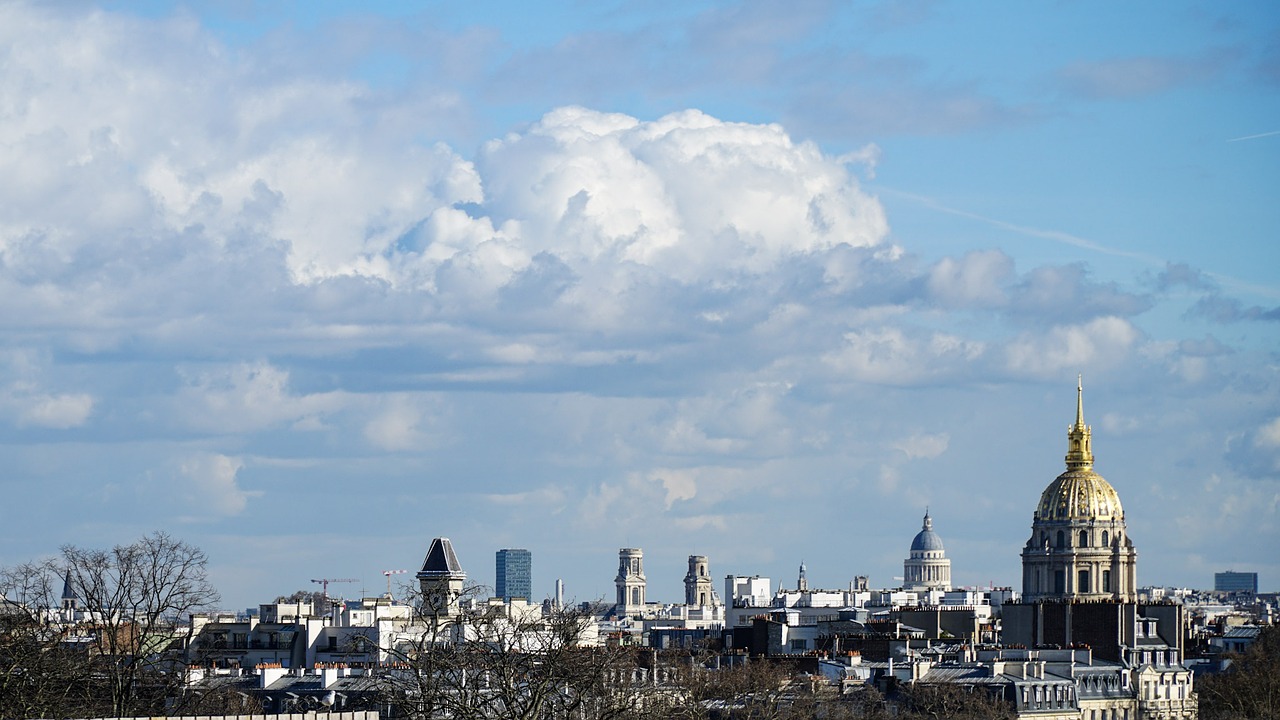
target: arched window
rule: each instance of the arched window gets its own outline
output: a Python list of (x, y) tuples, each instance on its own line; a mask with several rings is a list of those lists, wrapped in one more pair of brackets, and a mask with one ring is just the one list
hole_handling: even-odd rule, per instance
[(1103, 547), (1109, 547), (1109, 535), (1107, 530), (1102, 531), (1101, 540)]
[(1063, 531), (1059, 530), (1056, 536), (1056, 547), (1061, 548), (1065, 547), (1065, 535)]
[(1082, 530), (1079, 534), (1079, 547), (1088, 547), (1089, 543), (1088, 532)]

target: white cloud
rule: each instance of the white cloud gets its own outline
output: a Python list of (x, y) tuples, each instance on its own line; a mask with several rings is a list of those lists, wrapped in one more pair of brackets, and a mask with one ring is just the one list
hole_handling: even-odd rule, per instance
[(499, 218), (515, 222), (522, 244), (532, 252), (551, 252), (575, 269), (623, 262), (647, 266), (684, 281), (767, 270), (785, 256), (830, 248), (836, 245), (873, 246), (882, 242), (888, 229), (880, 203), (864, 193), (838, 159), (824, 156), (812, 143), (795, 143), (779, 126), (725, 122), (691, 109), (646, 123), (624, 115), (568, 107), (552, 111), (524, 132), (488, 143), (477, 162), (488, 194), (484, 205)]
[[(250, 498), (263, 495), (258, 491), (245, 491), (239, 487), (237, 476), (243, 465), (242, 460), (219, 454), (199, 454), (189, 458), (180, 465), (180, 474), (183, 481), (184, 497), (188, 504), (188, 513), (202, 513), (209, 511), (221, 516), (232, 516), (241, 514), (246, 508)], [(187, 516), (196, 519), (207, 519), (197, 514)]]
[(689, 470), (665, 469), (654, 472), (651, 477), (662, 484), (665, 494), (665, 509), (670, 510), (673, 504), (679, 501), (685, 501), (692, 500), (697, 494), (697, 484), (696, 473)]
[(1273, 448), (1280, 449), (1280, 416), (1265, 424), (1260, 428), (1255, 436), (1254, 441), (1255, 446), (1262, 448)]
[(999, 307), (1007, 302), (1004, 286), (1012, 277), (1014, 268), (1013, 260), (999, 250), (969, 252), (960, 258), (945, 258), (937, 263), (930, 271), (928, 279), (929, 290), (937, 301), (947, 306), (960, 307)]
[(428, 397), (401, 393), (383, 395), (376, 401), (375, 414), (364, 426), (364, 437), (374, 446), (385, 450), (396, 451), (424, 450), (439, 445), (439, 439), (435, 414), (440, 411)]
[(1006, 368), (1017, 374), (1044, 378), (1061, 377), (1065, 371), (1086, 371), (1114, 366), (1123, 362), (1133, 349), (1140, 337), (1139, 331), (1128, 321), (1118, 317), (1103, 317), (1078, 325), (1055, 326), (1043, 332), (1026, 333), (1009, 343), (1005, 350)]
[(289, 392), (289, 373), (261, 360), (256, 363), (244, 363), (196, 373), (183, 373), (186, 384), (174, 399), (174, 412), (189, 426), (216, 432), (250, 432), (293, 423), (298, 429), (315, 429), (323, 417), (347, 405), (344, 394), (333, 392), (299, 396)]
[(944, 432), (935, 434), (923, 433), (917, 433), (893, 443), (893, 447), (901, 451), (912, 459), (922, 458), (931, 459), (937, 458), (947, 450), (950, 438), (949, 434)]
[(910, 333), (894, 326), (845, 333), (843, 347), (826, 355), (823, 360), (841, 377), (850, 377), (865, 382), (892, 385), (907, 385), (961, 375), (986, 352), (984, 343), (941, 332), (923, 333)]
[(94, 407), (94, 398), (87, 394), (60, 394), (56, 395), (39, 395), (15, 398), (10, 401), (18, 406), (18, 425), (43, 427), (55, 429), (66, 429), (81, 426), (87, 421)]

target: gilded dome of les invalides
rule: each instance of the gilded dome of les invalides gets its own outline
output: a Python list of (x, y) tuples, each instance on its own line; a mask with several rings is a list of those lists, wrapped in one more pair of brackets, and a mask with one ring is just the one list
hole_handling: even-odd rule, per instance
[(1046, 487), (1041, 496), (1036, 513), (1037, 518), (1042, 521), (1123, 520), (1123, 509), (1117, 492), (1104, 478), (1093, 470), (1093, 456), (1091, 450), (1091, 429), (1084, 424), (1081, 393), (1078, 386), (1077, 420), (1068, 430), (1069, 448), (1066, 457), (1067, 470)]
[(1117, 520), (1122, 518), (1123, 510), (1117, 492), (1102, 476), (1087, 468), (1069, 469), (1061, 474), (1043, 491), (1037, 510), (1039, 519), (1048, 521), (1097, 520)]

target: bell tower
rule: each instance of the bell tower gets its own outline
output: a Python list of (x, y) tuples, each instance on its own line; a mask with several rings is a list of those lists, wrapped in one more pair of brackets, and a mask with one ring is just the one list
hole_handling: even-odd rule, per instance
[(646, 581), (643, 568), (643, 551), (639, 548), (620, 548), (619, 553), (619, 569), (615, 581), (617, 596), (616, 614), (630, 616), (638, 614), (644, 610)]
[(688, 559), (688, 571), (684, 579), (685, 589), (685, 605), (699, 607), (709, 607), (714, 605), (712, 580), (709, 573), (709, 566), (708, 557), (701, 555), (691, 555)]

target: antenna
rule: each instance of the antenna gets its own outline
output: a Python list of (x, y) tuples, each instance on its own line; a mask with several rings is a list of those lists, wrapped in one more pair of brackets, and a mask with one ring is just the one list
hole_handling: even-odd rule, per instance
[(388, 598), (391, 598), (391, 576), (400, 574), (404, 574), (408, 572), (407, 570), (385, 570), (381, 573), (386, 577), (387, 583), (387, 589), (386, 593)]

